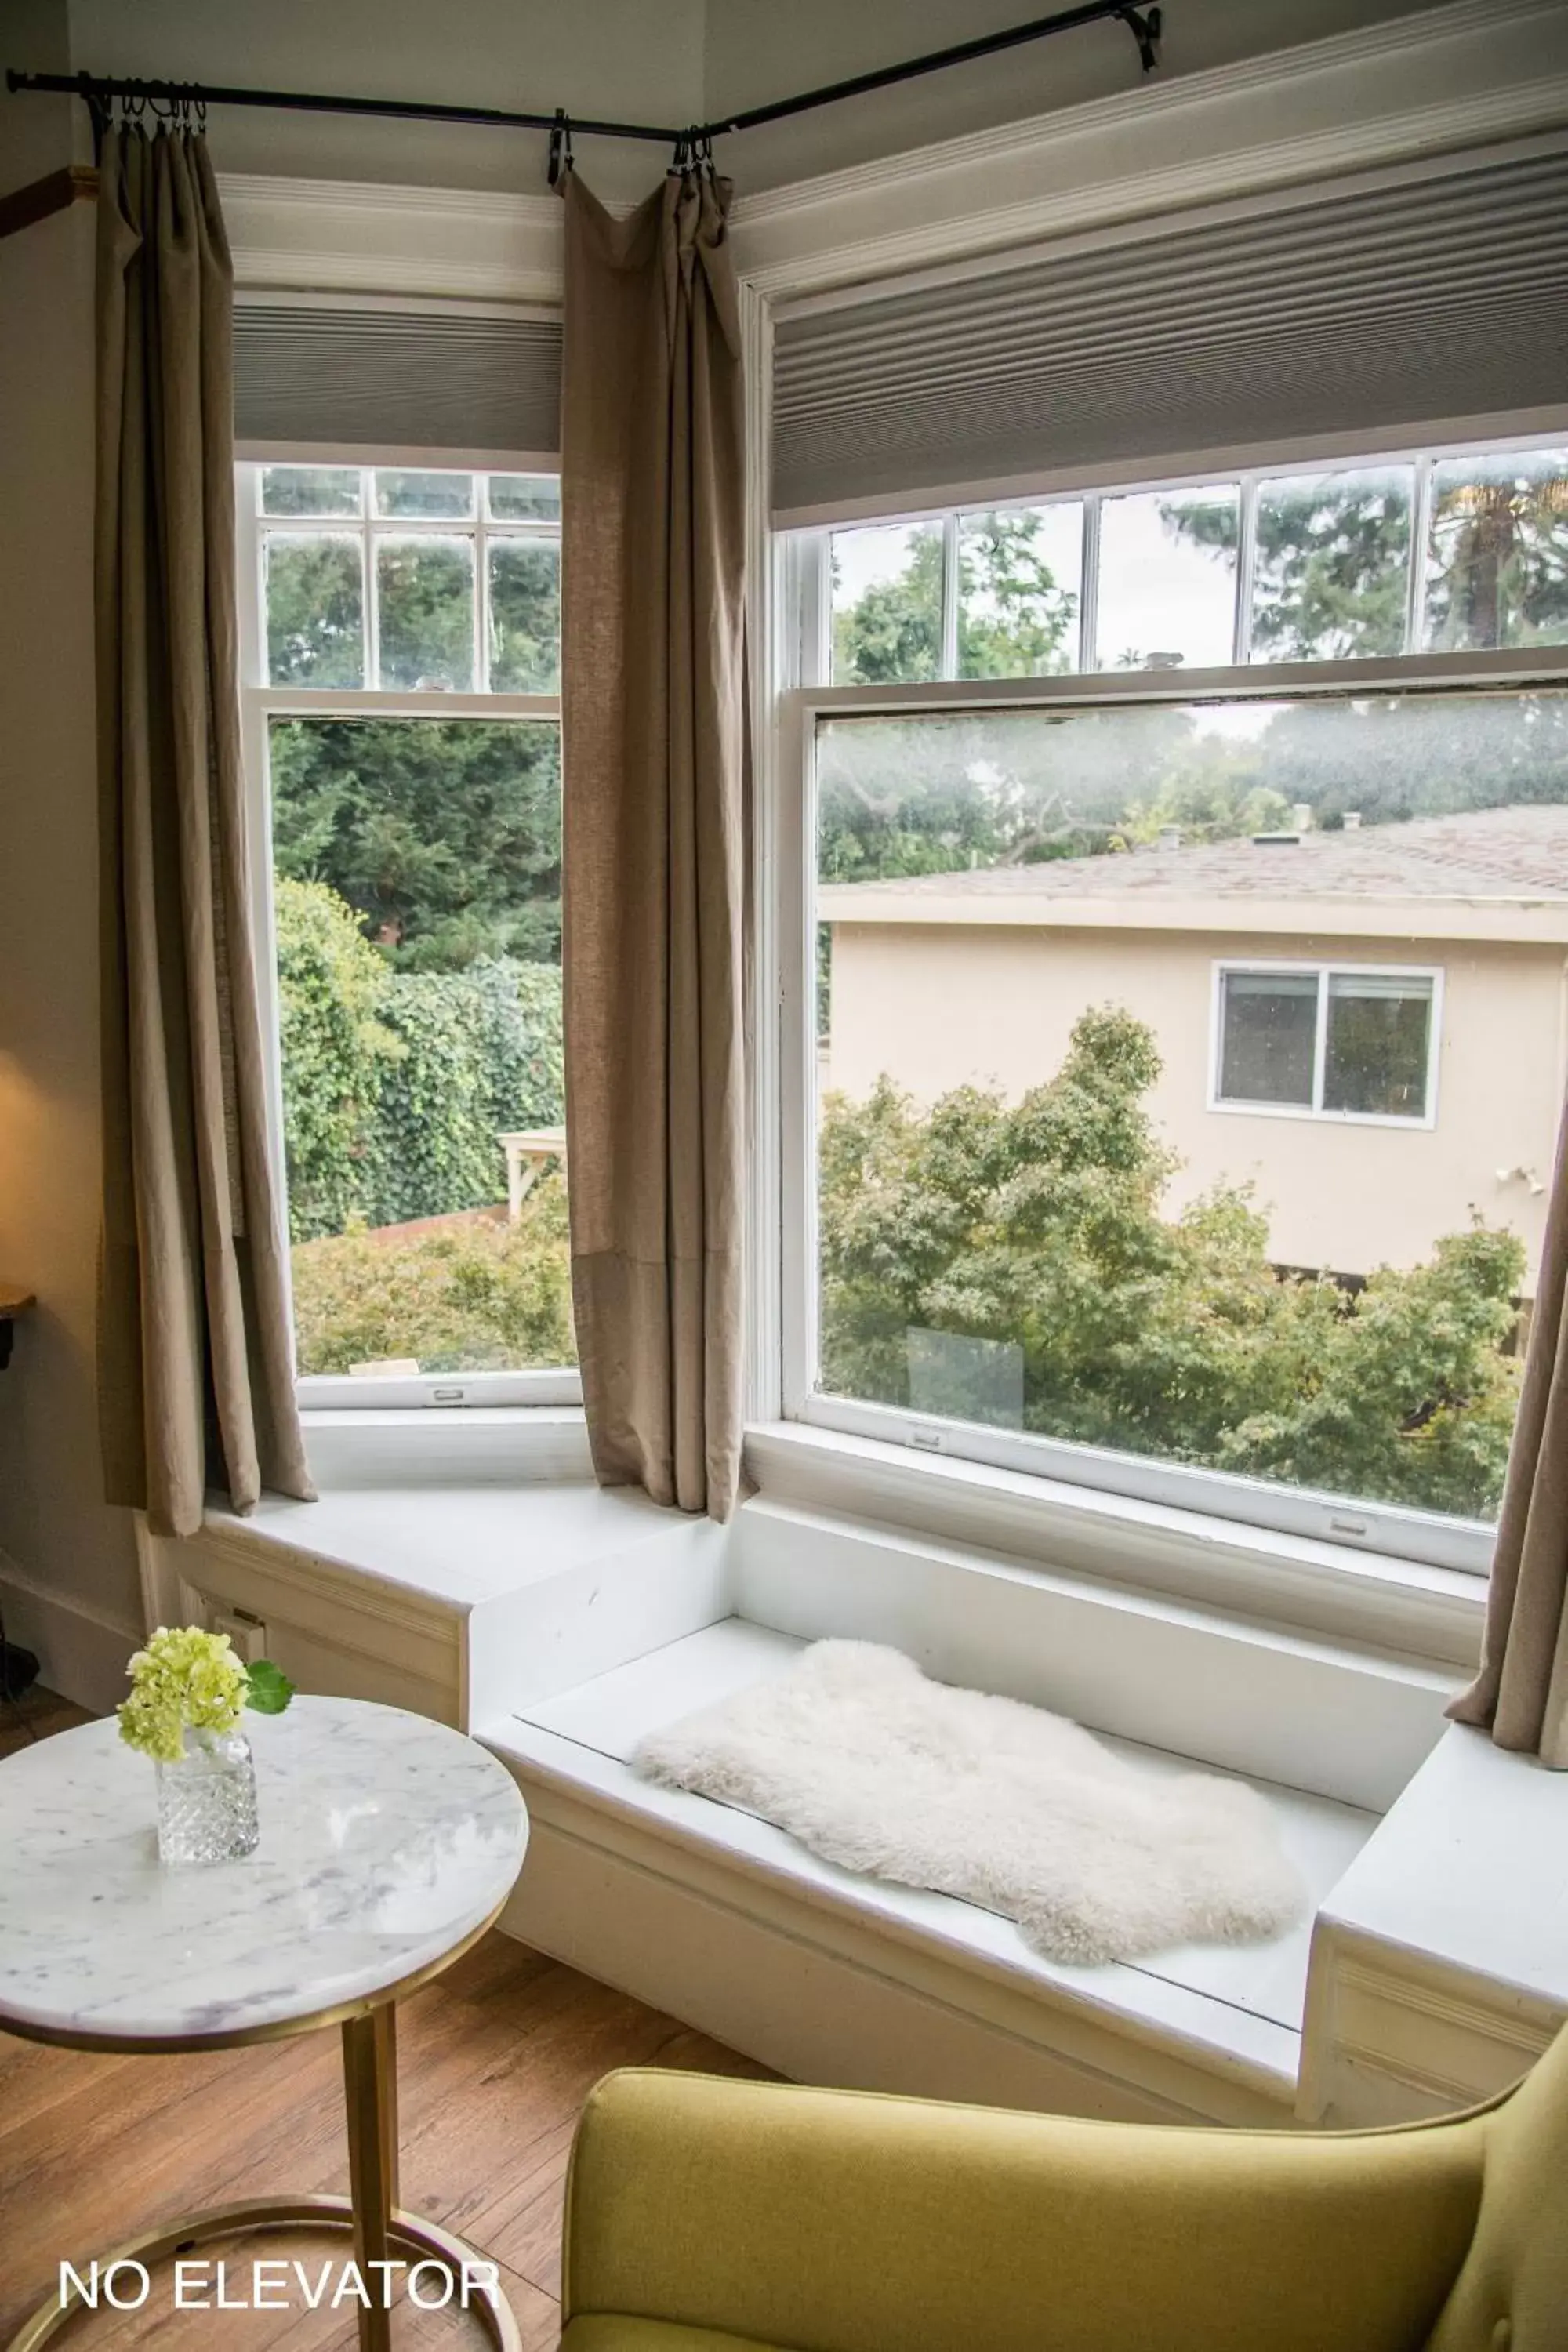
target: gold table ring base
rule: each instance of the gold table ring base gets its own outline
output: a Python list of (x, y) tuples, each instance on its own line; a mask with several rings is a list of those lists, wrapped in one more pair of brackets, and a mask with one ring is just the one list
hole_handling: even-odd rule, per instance
[[(352, 2233), (356, 2226), (353, 2201), (344, 2196), (317, 2195), (293, 2199), (268, 2199), (237, 2203), (158, 2226), (97, 2257), (100, 2279), (119, 2263), (155, 2263), (219, 2240), (259, 2231), (309, 2226)], [(497, 2266), (460, 2237), (419, 2216), (396, 2210), (388, 2217), (386, 2241), (402, 2253), (442, 2267), (461, 2285), (466, 2266), (469, 2275)], [(523, 2352), (517, 2319), (499, 2284), (493, 2288), (476, 2282), (470, 2285), (469, 2312), (481, 2319), (498, 2352)], [(88, 2306), (71, 2291), (65, 2301), (53, 2295), (26, 2319), (5, 2352), (37, 2352)]]

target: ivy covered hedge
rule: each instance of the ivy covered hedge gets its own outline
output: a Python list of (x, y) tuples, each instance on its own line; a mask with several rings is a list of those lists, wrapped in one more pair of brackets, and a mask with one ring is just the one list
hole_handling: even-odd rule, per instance
[(561, 988), (559, 969), (507, 957), (479, 958), (461, 970), (441, 973), (396, 971), (362, 932), (353, 909), (324, 882), (279, 877), (275, 888), (290, 1237), (296, 1243), (495, 1203), (505, 1195), (505, 1166), (498, 1135), (506, 1129), (557, 1125), (564, 1116)]

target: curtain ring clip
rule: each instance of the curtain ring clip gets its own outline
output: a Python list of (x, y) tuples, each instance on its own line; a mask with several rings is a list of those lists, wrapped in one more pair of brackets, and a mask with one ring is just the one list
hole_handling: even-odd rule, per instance
[(564, 110), (557, 108), (550, 135), (549, 154), (547, 172), (548, 183), (552, 188), (558, 186), (564, 174), (574, 170), (571, 125)]

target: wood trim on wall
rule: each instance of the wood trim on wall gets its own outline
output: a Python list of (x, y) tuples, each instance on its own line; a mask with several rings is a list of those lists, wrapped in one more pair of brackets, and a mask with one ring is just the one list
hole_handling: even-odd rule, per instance
[(68, 165), (0, 197), (0, 238), (9, 236), (79, 202), (96, 202), (99, 185), (98, 170), (88, 166)]

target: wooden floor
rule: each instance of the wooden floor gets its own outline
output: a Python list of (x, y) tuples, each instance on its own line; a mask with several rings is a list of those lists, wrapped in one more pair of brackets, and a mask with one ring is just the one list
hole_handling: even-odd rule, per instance
[[(57, 2289), (58, 2261), (100, 2251), (159, 2221), (243, 2197), (342, 2189), (346, 2185), (337, 2032), (331, 2030), (252, 2050), (174, 2057), (106, 2057), (55, 2051), (0, 2034), (0, 2345), (34, 2305)], [(761, 2075), (765, 2071), (661, 2014), (495, 1934), (399, 2009), (402, 2202), (464, 2233), (500, 2263), (529, 2352), (556, 2346), (561, 2197), (572, 2130), (584, 2093), (609, 2068), (634, 2063)], [(166, 2282), (160, 2279), (140, 2314), (81, 2315), (58, 2340), (67, 2347), (221, 2347), (221, 2352), (343, 2352), (357, 2340), (352, 2312), (173, 2313)], [(410, 2352), (486, 2342), (477, 2321), (400, 2307), (394, 2337)], [(250, 2255), (300, 2256), (311, 2273), (346, 2251), (342, 2240), (279, 2234), (226, 2252), (232, 2277), (248, 2279)], [(45, 1695), (27, 1703), (38, 1735), (83, 1718)], [(0, 1753), (26, 1736), (0, 1714)]]
[(88, 1712), (37, 1685), (19, 1700), (0, 1700), (0, 1759), (42, 1737), (93, 1719)]

